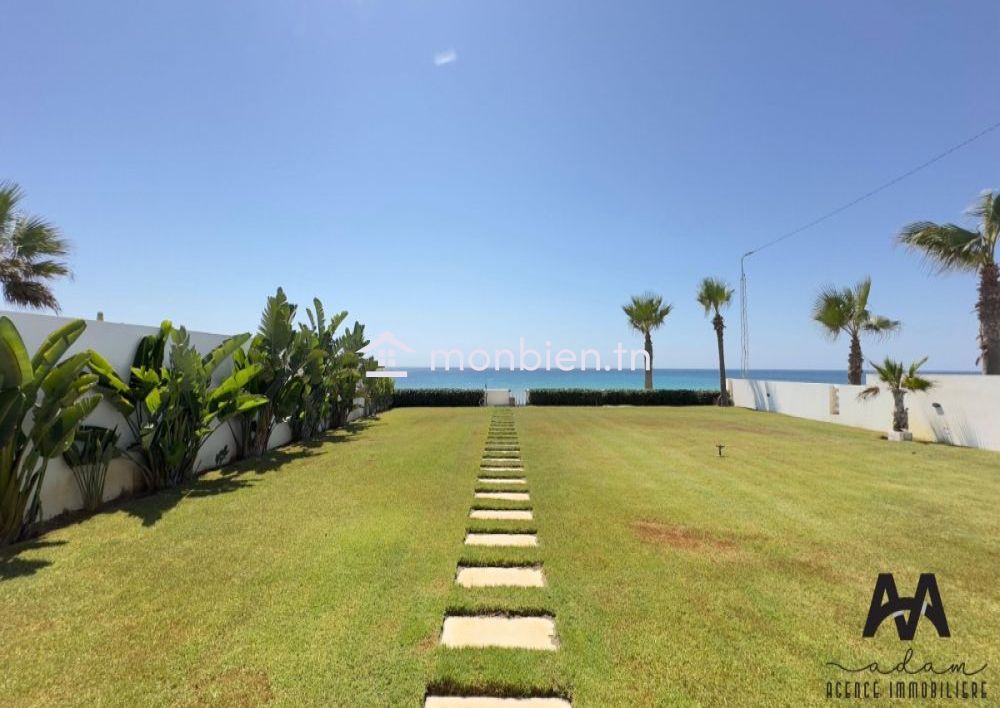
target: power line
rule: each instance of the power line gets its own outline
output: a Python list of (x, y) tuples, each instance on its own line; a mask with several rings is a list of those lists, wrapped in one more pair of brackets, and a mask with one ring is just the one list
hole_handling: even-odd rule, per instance
[(997, 121), (977, 133), (937, 154), (929, 159), (843, 204), (802, 225), (776, 237), (744, 253), (740, 261), (741, 321), (741, 370), (744, 377), (749, 375), (749, 333), (747, 317), (747, 283), (745, 269), (745, 259), (801, 233), (825, 221), (870, 198), (930, 166), (997, 129), (1000, 128), (1000, 121)]

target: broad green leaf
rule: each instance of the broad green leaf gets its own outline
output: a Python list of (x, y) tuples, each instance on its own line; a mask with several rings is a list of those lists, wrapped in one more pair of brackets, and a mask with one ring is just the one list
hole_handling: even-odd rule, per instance
[(82, 320), (74, 320), (49, 334), (39, 347), (32, 359), (31, 365), (36, 377), (42, 379), (63, 356), (72, 344), (82, 335), (86, 328), (86, 323)]
[(33, 370), (24, 343), (16, 327), (8, 317), (4, 316), (0, 318), (0, 388), (16, 388), (21, 386), (24, 382), (32, 380)]

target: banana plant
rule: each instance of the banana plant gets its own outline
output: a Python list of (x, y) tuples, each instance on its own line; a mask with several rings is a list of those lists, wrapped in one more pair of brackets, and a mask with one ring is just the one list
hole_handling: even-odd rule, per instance
[(309, 323), (300, 325), (301, 347), (309, 352), (303, 370), (303, 385), (299, 408), (292, 420), (295, 434), (298, 439), (309, 440), (329, 425), (332, 413), (331, 396), (335, 389), (336, 357), (340, 345), (336, 330), (348, 315), (347, 310), (336, 313), (328, 322), (322, 302), (314, 297), (314, 308), (306, 310)]
[[(259, 366), (251, 365), (235, 370), (216, 384), (212, 379), (222, 363), (240, 351), (250, 334), (229, 337), (203, 358), (192, 345), (185, 328), (174, 329), (170, 321), (163, 321), (158, 333), (143, 338), (138, 345), (127, 385), (122, 381), (108, 362), (96, 356), (91, 364), (110, 400), (124, 418), (132, 434), (132, 440), (123, 453), (141, 469), (147, 488), (158, 489), (176, 486), (194, 477), (198, 453), (218, 426), (267, 404), (266, 397), (249, 392), (247, 388), (260, 373)], [(169, 366), (164, 363), (167, 342), (170, 342)], [(228, 455), (228, 448), (219, 454), (218, 463)]]
[(261, 456), (267, 452), (271, 434), (278, 424), (292, 419), (298, 409), (304, 386), (304, 369), (309, 365), (310, 357), (319, 356), (321, 352), (313, 352), (310, 339), (295, 328), (294, 323), (297, 306), (289, 302), (280, 286), (275, 295), (268, 297), (258, 330), (246, 351), (239, 350), (234, 356), (234, 368), (239, 371), (255, 368), (260, 372), (252, 381), (250, 390), (267, 401), (239, 419), (239, 436), (242, 455)]
[(64, 453), (72, 443), (79, 426), (101, 401), (100, 395), (88, 395), (96, 386), (99, 377), (86, 371), (94, 353), (86, 351), (62, 358), (87, 327), (82, 320), (73, 321), (54, 331), (45, 339), (31, 359), (15, 324), (8, 317), (0, 317), (0, 546), (25, 538), (30, 526), (41, 517), (41, 490), (49, 460)]
[[(391, 404), (394, 392), (394, 382), (392, 378), (382, 377), (367, 377), (361, 378), (361, 387), (365, 400), (365, 415), (373, 415), (387, 409)], [(369, 356), (364, 362), (366, 372), (379, 369), (377, 361)]]
[(364, 325), (356, 321), (352, 329), (345, 329), (344, 333), (339, 339), (335, 359), (334, 388), (330, 399), (334, 409), (334, 425), (343, 425), (352, 409), (368, 364), (369, 357), (365, 357), (362, 351), (370, 342), (364, 336)]

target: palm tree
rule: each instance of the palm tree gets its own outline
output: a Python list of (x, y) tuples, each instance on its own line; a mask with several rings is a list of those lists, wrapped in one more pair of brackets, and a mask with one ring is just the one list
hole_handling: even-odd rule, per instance
[(850, 384), (861, 385), (863, 358), (860, 341), (861, 333), (884, 337), (900, 329), (900, 322), (882, 316), (874, 315), (868, 310), (868, 302), (871, 288), (871, 278), (867, 277), (852, 288), (837, 289), (831, 286), (824, 287), (817, 296), (813, 309), (812, 318), (823, 326), (830, 337), (835, 340), (843, 333), (849, 335), (851, 341), (848, 363), (848, 380)]
[(1000, 268), (995, 258), (1000, 237), (1000, 192), (984, 191), (979, 201), (966, 212), (980, 220), (980, 224), (974, 232), (951, 223), (939, 224), (925, 221), (912, 223), (906, 226), (897, 237), (899, 242), (922, 253), (941, 272), (953, 270), (978, 272), (980, 280), (976, 307), (978, 314), (980, 356), (978, 360), (984, 374), (1000, 375)]
[(661, 296), (649, 292), (639, 296), (633, 296), (630, 302), (621, 307), (627, 316), (631, 327), (644, 335), (644, 348), (647, 355), (644, 389), (649, 390), (653, 389), (653, 349), (651, 337), (651, 332), (661, 326), (673, 307), (669, 304), (664, 304)]
[(707, 317), (714, 309), (714, 315), (712, 322), (717, 338), (719, 365), (720, 387), (719, 405), (724, 406), (730, 405), (726, 384), (726, 373), (724, 349), (724, 321), (721, 313), (721, 309), (729, 306), (734, 292), (722, 279), (706, 278), (700, 283), (697, 300), (704, 308)]
[(0, 286), (7, 301), (19, 305), (39, 309), (48, 308), (59, 312), (59, 304), (45, 280), (72, 275), (68, 265), (60, 258), (68, 254), (69, 244), (60, 235), (56, 228), (41, 218), (20, 213), (17, 207), (23, 195), (19, 186), (11, 182), (2, 182), (0, 186)]
[[(902, 432), (908, 430), (908, 412), (904, 404), (906, 393), (913, 391), (925, 391), (933, 387), (932, 382), (918, 375), (918, 370), (927, 361), (926, 357), (912, 364), (906, 369), (903, 364), (887, 357), (881, 366), (870, 361), (878, 375), (879, 381), (885, 384), (889, 389), (894, 398), (893, 431)], [(859, 399), (866, 399), (878, 396), (880, 392), (879, 386), (873, 385), (863, 390), (859, 395)]]

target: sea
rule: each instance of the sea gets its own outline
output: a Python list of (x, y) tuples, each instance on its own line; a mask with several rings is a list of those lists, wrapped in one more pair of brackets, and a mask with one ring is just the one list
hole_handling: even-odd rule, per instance
[[(548, 388), (605, 389), (643, 389), (645, 373), (641, 370), (576, 370), (568, 371), (539, 369), (535, 371), (489, 369), (479, 372), (467, 368), (463, 370), (421, 367), (407, 368), (407, 377), (394, 379), (398, 389), (454, 388), (459, 389), (508, 389), (516, 396), (523, 395), (526, 390)], [(653, 369), (654, 389), (719, 389), (718, 369)], [(750, 378), (769, 380), (841, 384), (848, 383), (846, 370), (753, 369), (750, 373)], [(738, 369), (727, 373), (730, 378), (741, 374)]]

